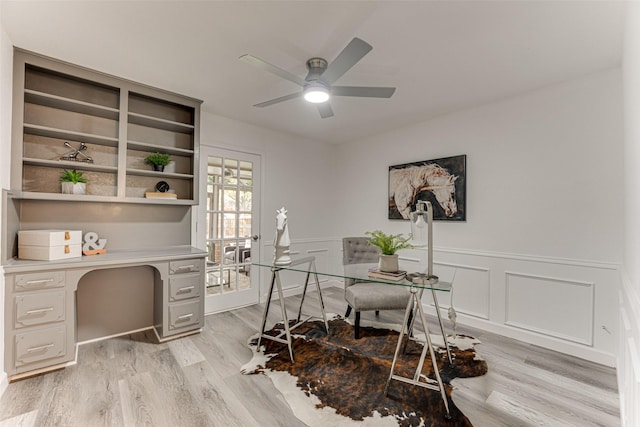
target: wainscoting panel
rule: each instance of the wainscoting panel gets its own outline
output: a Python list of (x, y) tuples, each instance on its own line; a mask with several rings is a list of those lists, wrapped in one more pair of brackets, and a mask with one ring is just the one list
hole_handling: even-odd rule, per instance
[(434, 262), (434, 274), (438, 276), (441, 281), (453, 283), (452, 291), (450, 293), (440, 292), (437, 296), (441, 308), (448, 308), (453, 300), (453, 305), (457, 313), (463, 313), (472, 316), (484, 319), (489, 319), (490, 307), (490, 271), (486, 268), (439, 262)]
[(504, 324), (587, 345), (593, 345), (594, 283), (585, 282), (563, 278), (546, 277), (529, 274), (510, 272), (505, 272), (506, 288), (506, 320)]

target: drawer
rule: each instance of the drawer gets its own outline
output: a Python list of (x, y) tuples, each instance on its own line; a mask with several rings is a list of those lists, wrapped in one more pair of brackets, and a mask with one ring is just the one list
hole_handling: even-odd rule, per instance
[(48, 271), (50, 272), (45, 272), (21, 274), (16, 275), (14, 282), (14, 289), (16, 292), (51, 288), (63, 287), (65, 284), (65, 271)]
[(199, 299), (190, 302), (171, 304), (169, 307), (169, 330), (173, 330), (196, 326), (201, 326), (202, 312), (202, 301)]
[(55, 246), (29, 246), (19, 245), (18, 250), (18, 258), (24, 260), (42, 260), (46, 261), (78, 258), (82, 256), (82, 244), (67, 244), (69, 245)]
[(32, 332), (17, 334), (15, 338), (15, 368), (49, 359), (60, 358), (66, 356), (66, 330), (64, 324), (58, 327), (43, 329)]
[(169, 266), (169, 274), (182, 274), (186, 273), (199, 272), (203, 271), (204, 267), (204, 259), (188, 259), (186, 260), (170, 261)]
[(61, 291), (44, 292), (15, 296), (15, 328), (20, 328), (35, 325), (61, 321), (65, 319), (65, 290), (59, 290)]
[(169, 301), (177, 301), (201, 296), (204, 285), (204, 278), (202, 273), (192, 273), (190, 274), (185, 274), (170, 276), (169, 281)]

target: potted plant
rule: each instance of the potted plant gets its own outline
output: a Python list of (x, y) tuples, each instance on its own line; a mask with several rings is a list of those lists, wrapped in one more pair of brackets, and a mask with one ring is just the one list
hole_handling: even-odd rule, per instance
[(61, 186), (63, 194), (78, 194), (82, 195), (86, 194), (86, 183), (88, 182), (87, 178), (83, 177), (83, 172), (74, 170), (64, 170), (60, 178)]
[(369, 236), (369, 244), (379, 247), (381, 249), (381, 253), (379, 263), (379, 268), (381, 271), (394, 272), (399, 270), (398, 258), (397, 251), (403, 249), (410, 249), (416, 247), (409, 242), (411, 236), (405, 238), (400, 234), (387, 234), (378, 230), (377, 230), (364, 233)]
[(154, 171), (158, 171), (162, 172), (164, 169), (164, 167), (170, 163), (170, 158), (168, 154), (161, 153), (159, 152), (155, 152), (146, 157), (144, 160), (146, 164), (151, 164)]

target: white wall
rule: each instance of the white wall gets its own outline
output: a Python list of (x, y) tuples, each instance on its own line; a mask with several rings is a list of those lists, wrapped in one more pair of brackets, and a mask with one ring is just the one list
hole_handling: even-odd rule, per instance
[(452, 274), (451, 265), (464, 273), (460, 282), (456, 279), (459, 297), (465, 293), (478, 296), (460, 309), (468, 314), (466, 321), (508, 335), (609, 364), (614, 364), (617, 322), (615, 296), (619, 287), (618, 266), (622, 259), (623, 156), (621, 70), (610, 70), (492, 104), (460, 112), (349, 144), (339, 148), (342, 195), (340, 201), (342, 220), (337, 227), (341, 235), (361, 235), (364, 231), (379, 228), (398, 233), (409, 233), (408, 222), (387, 220), (387, 169), (391, 165), (461, 154), (467, 154), (467, 219), (466, 223), (438, 222), (434, 225), (435, 258), (444, 274)]
[(620, 335), (618, 359), (618, 378), (621, 403), (622, 426), (635, 426), (640, 425), (640, 361), (640, 183), (640, 122), (640, 48), (640, 2), (628, 2), (623, 68), (625, 129), (624, 152), (625, 163), (624, 220), (625, 233), (622, 275), (622, 287), (619, 300), (620, 324)]
[[(9, 189), (10, 185), (10, 167), (11, 127), (12, 77), (13, 55), (12, 44), (2, 25), (2, 9), (0, 6), (0, 189)], [(0, 315), (0, 371), (2, 375), (0, 378), (0, 396), (7, 385), (7, 378), (4, 372), (4, 272), (0, 265), (0, 311), (3, 315)], [(0, 212), (3, 212), (2, 199), (0, 196)], [(1, 233), (0, 234), (0, 248), (3, 245)]]

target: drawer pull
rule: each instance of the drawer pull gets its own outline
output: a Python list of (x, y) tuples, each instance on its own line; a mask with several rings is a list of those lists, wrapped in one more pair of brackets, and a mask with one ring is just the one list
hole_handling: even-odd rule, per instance
[(183, 320), (188, 319), (192, 317), (193, 317), (193, 313), (189, 313), (191, 314), (187, 314), (179, 316), (178, 316), (177, 320)]
[(37, 347), (33, 347), (26, 350), (28, 352), (34, 352), (38, 351), (43, 350), (54, 347), (54, 344), (52, 343), (50, 344), (49, 344)]
[(182, 292), (190, 290), (195, 289), (195, 286), (185, 286), (187, 287), (183, 287), (179, 289), (178, 288), (178, 292)]
[(54, 309), (54, 307), (49, 307), (47, 308), (31, 310), (27, 311), (26, 314), (29, 315), (47, 312), (55, 310)]
[(28, 281), (27, 280), (26, 285), (34, 285), (48, 283), (54, 282), (55, 279), (51, 278), (47, 279), (35, 280)]
[(185, 270), (190, 270), (194, 268), (196, 266), (192, 264), (191, 265), (179, 266), (178, 266), (176, 270), (178, 271)]

